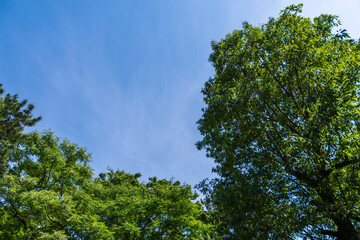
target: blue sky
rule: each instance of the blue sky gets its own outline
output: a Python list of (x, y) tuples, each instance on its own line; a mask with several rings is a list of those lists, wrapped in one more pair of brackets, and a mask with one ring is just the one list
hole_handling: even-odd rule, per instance
[[(232, 30), (241, 28), (241, 23), (246, 20), (255, 25), (265, 22), (269, 16), (277, 16), (285, 6), (301, 1), (277, 0), (256, 0), (252, 1), (232, 0), (142, 0), (103, 1), (97, 0), (8, 1), (2, 0), (0, 6), (0, 80), (7, 92), (20, 94), (20, 98), (26, 98), (36, 106), (35, 113), (44, 119), (36, 126), (36, 130), (51, 129), (58, 135), (87, 148), (93, 155), (92, 166), (96, 173), (104, 171), (109, 167), (134, 173), (139, 172), (145, 177), (173, 178), (194, 185), (206, 177), (212, 177), (213, 160), (205, 158), (205, 153), (197, 150), (194, 143), (202, 138), (197, 131), (196, 121), (201, 117), (202, 100), (201, 89), (203, 85), (214, 72), (207, 58), (211, 52), (210, 43), (212, 39), (219, 40)], [(324, 13), (340, 15), (344, 28), (349, 30), (351, 37), (360, 38), (360, 24), (358, 10), (360, 6), (359, 1), (306, 0), (303, 15), (311, 17)]]

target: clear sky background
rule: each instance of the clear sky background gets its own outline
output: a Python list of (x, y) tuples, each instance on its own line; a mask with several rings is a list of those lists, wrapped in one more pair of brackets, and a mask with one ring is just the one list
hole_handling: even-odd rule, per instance
[(175, 179), (194, 185), (207, 177), (212, 177), (213, 160), (205, 158), (205, 153), (197, 150), (194, 144), (202, 138), (197, 131), (196, 121), (201, 117), (201, 109), (204, 105), (200, 91), (203, 85), (214, 72), (207, 58), (211, 52), (210, 43), (212, 39), (219, 40), (232, 30), (241, 28), (241, 23), (246, 20), (255, 25), (266, 22), (269, 16), (278, 16), (280, 10), (291, 3), (304, 2), (304, 16), (313, 17), (323, 13), (339, 15), (345, 28), (354, 39), (360, 37), (360, 1), (318, 0), (295, 1), (283, 0), (157, 0), (63, 0), (39, 1), (18, 0), (14, 1), (0, 0), (0, 80), (7, 92), (15, 93), (35, 104), (35, 114), (44, 117), (35, 130), (52, 129), (58, 135), (87, 148), (93, 155), (92, 166), (97, 174), (110, 167), (133, 173), (140, 172), (145, 179), (152, 176)]

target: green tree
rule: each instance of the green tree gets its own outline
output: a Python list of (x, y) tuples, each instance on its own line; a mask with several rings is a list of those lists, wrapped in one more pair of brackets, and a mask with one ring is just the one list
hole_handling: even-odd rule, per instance
[(302, 5), (292, 5), (283, 10), (278, 18), (269, 18), (268, 22), (260, 26), (253, 26), (245, 22), (242, 30), (236, 30), (218, 42), (212, 42), (213, 53), (209, 57), (215, 69), (215, 75), (204, 86), (203, 91), (206, 107), (203, 111), (203, 116), (198, 122), (198, 127), (203, 138), (198, 144), (199, 149), (206, 149), (208, 156), (214, 158), (217, 165), (213, 170), (220, 176), (209, 182), (204, 181), (199, 186), (206, 196), (204, 202), (219, 226), (217, 230), (224, 239), (323, 239), (360, 239), (360, 116), (359, 103), (360, 46), (359, 42), (349, 38), (345, 30), (333, 31), (340, 23), (336, 16), (323, 14), (313, 20), (300, 16)]
[(159, 180), (156, 178), (150, 178), (148, 183), (142, 183), (137, 179), (142, 175), (138, 174), (131, 174), (120, 171), (115, 171), (111, 170), (106, 173), (102, 173), (95, 180), (90, 190), (94, 198), (101, 200), (99, 215), (108, 228), (114, 233), (115, 239), (203, 239), (209, 239), (211, 229), (211, 225), (207, 223), (207, 216), (199, 202), (194, 202), (197, 196), (192, 191), (190, 186), (181, 184), (177, 181)]
[(59, 139), (50, 132), (38, 133), (34, 132), (26, 135), (18, 142), (17, 148), (11, 150), (12, 166), (0, 180), (0, 213), (0, 239), (112, 239), (112, 234), (100, 220), (96, 212), (99, 207), (95, 199), (84, 190), (85, 186), (91, 183), (93, 173), (88, 164), (90, 157), (83, 148), (64, 140)]
[(34, 118), (32, 115), (32, 111), (34, 107), (32, 104), (27, 104), (27, 99), (19, 101), (17, 94), (13, 95), (7, 94), (3, 97), (4, 91), (0, 83), (0, 178), (6, 170), (8, 166), (9, 156), (9, 151), (14, 145), (21, 137), (25, 126), (32, 126), (36, 124), (41, 118), (41, 117)]

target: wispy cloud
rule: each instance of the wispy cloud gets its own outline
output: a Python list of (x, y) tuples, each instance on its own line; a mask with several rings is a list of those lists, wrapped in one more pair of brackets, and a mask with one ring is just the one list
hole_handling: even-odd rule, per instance
[[(93, 166), (97, 173), (105, 170), (108, 166), (132, 172), (141, 172), (145, 178), (154, 176), (178, 179), (193, 184), (211, 175), (213, 160), (205, 158), (205, 153), (197, 150), (193, 144), (201, 139), (195, 123), (201, 116), (201, 108), (204, 107), (200, 90), (213, 71), (207, 60), (211, 51), (210, 44), (211, 39), (219, 40), (229, 32), (241, 28), (241, 23), (246, 20), (255, 25), (267, 21), (268, 16), (277, 16), (280, 10), (294, 1), (237, 1), (233, 0), (217, 1), (159, 1), (153, 2), (123, 1), (99, 1), (77, 2), (65, 0), (37, 3), (22, 1), (9, 4), (0, 9), (0, 26), (5, 37), (0, 40), (0, 75), (6, 89), (12, 92), (18, 92), (36, 105), (36, 112), (43, 115), (44, 120), (38, 125), (38, 129), (51, 128), (59, 135), (88, 148), (93, 154)], [(326, 12), (340, 15), (345, 28), (349, 29), (352, 36), (356, 36), (360, 21), (356, 21), (359, 3), (355, 1), (305, 1), (304, 14), (311, 16)]]

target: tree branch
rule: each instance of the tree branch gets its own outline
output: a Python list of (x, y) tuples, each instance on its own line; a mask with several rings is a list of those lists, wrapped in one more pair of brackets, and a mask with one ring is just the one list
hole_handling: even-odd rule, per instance
[(320, 229), (320, 233), (326, 235), (336, 237), (338, 237), (338, 232), (330, 230), (328, 230)]

